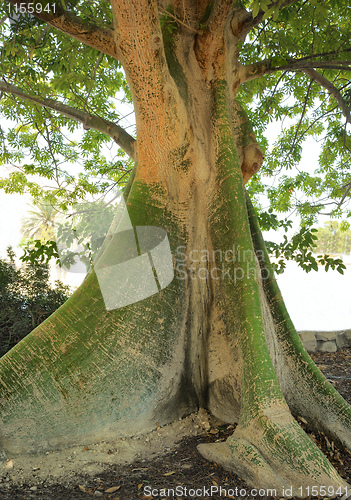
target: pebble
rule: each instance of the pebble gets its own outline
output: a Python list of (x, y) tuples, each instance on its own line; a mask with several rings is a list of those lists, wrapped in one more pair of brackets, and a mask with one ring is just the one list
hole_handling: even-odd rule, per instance
[(103, 493), (97, 490), (94, 492), (94, 496), (103, 496)]
[(37, 491), (37, 486), (32, 486), (31, 488), (30, 486), (30, 491)]

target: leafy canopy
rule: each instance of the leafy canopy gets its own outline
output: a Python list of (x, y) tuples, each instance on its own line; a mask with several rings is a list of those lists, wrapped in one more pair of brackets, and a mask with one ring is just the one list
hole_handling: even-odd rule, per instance
[[(94, 49), (86, 46), (27, 14), (16, 13), (9, 3), (3, 1), (1, 17), (7, 16), (1, 27), (2, 76), (1, 80), (18, 88), (23, 94), (17, 95), (10, 91), (3, 93), (0, 107), (2, 119), (0, 162), (11, 167), (9, 176), (3, 175), (0, 185), (7, 193), (29, 191), (34, 199), (43, 198), (64, 208), (88, 195), (98, 195), (113, 187), (120, 180), (125, 183), (132, 164), (124, 152), (106, 134), (87, 126), (85, 131), (76, 117), (91, 115), (116, 124), (122, 119), (117, 107), (124, 100), (129, 103), (130, 98), (122, 69), (117, 60)], [(112, 20), (108, 2), (93, 5), (89, 2), (82, 2), (79, 8), (83, 20), (94, 18), (97, 23), (110, 25)], [(52, 100), (57, 106), (53, 110), (30, 99), (34, 96)], [(37, 176), (49, 180), (50, 189), (43, 187)], [(68, 111), (68, 117), (62, 114)]]
[[(349, 2), (337, 0), (323, 1), (311, 0), (306, 2), (295, 2), (287, 8), (281, 9), (277, 15), (277, 8), (268, 8), (269, 2), (252, 2), (253, 13), (258, 15), (258, 7), (263, 8), (265, 12), (261, 23), (252, 29), (241, 49), (242, 61), (248, 64), (257, 64), (261, 61), (267, 60), (270, 69), (264, 76), (245, 83), (240, 90), (240, 97), (248, 109), (266, 156), (262, 169), (250, 183), (250, 193), (267, 193), (269, 205), (275, 213), (299, 215), (302, 225), (308, 227), (316, 223), (318, 214), (323, 213), (346, 218), (351, 216), (350, 204), (351, 176), (350, 171), (351, 149), (350, 123), (351, 103), (351, 49), (350, 26), (351, 8)], [(317, 168), (314, 172), (305, 164), (300, 164), (303, 143), (309, 137), (316, 138), (315, 155), (319, 155)], [(274, 120), (282, 120), (282, 132), (270, 149), (264, 129)]]

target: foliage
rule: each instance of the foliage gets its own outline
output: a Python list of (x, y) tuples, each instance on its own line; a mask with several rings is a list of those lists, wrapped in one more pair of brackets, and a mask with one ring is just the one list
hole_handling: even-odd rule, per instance
[[(274, 259), (272, 265), (276, 273), (280, 274), (284, 272), (287, 260), (294, 260), (305, 272), (310, 272), (311, 270), (318, 271), (319, 266), (324, 266), (326, 271), (330, 269), (335, 269), (342, 275), (346, 267), (343, 263), (342, 259), (325, 254), (315, 256), (316, 253), (327, 252), (335, 253), (330, 251), (330, 246), (320, 245), (320, 229), (301, 227), (299, 231), (289, 239), (284, 233), (283, 240), (279, 243), (268, 241), (265, 242), (268, 252)], [(258, 218), (262, 229), (267, 231), (271, 229), (277, 230), (281, 228), (287, 233), (292, 225), (292, 221), (288, 220), (279, 220), (273, 211), (271, 207), (268, 212), (261, 212)], [(335, 220), (332, 224), (338, 224)]]
[(52, 258), (56, 258), (56, 264), (69, 270), (74, 264), (83, 263), (87, 272), (91, 266), (94, 258), (98, 253), (101, 247), (116, 214), (116, 206), (112, 203), (118, 196), (106, 203), (103, 201), (90, 203), (86, 202), (77, 204), (69, 211), (59, 213), (46, 205), (44, 210), (29, 212), (35, 214), (34, 218), (26, 218), (27, 234), (42, 234), (42, 238), (38, 239), (30, 238), (25, 239), (22, 245), (24, 253), (21, 257), (22, 261), (34, 264), (37, 262), (48, 263)]
[[(34, 199), (42, 198), (53, 205), (64, 208), (88, 195), (98, 195), (105, 192), (121, 181), (122, 187), (127, 180), (132, 163), (120, 149), (104, 134), (88, 127), (83, 132), (79, 130), (80, 125), (74, 117), (68, 118), (58, 111), (39, 106), (32, 102), (16, 98), (10, 94), (3, 94), (1, 102), (1, 116), (6, 128), (0, 129), (1, 139), (0, 164), (12, 166), (8, 176), (3, 176), (0, 185), (7, 193), (29, 191)], [(41, 21), (29, 15), (17, 13), (7, 2), (3, 2), (1, 16), (10, 16), (1, 26), (0, 38), (2, 57), (2, 80), (19, 87), (27, 95), (44, 96), (70, 107), (75, 111), (81, 111), (117, 123), (122, 118), (116, 108), (121, 101), (128, 101), (128, 93), (123, 95), (123, 88), (127, 87), (121, 67), (118, 61), (78, 42), (47, 26)], [(101, 25), (112, 21), (109, 5), (106, 1), (94, 6), (89, 2), (80, 2), (81, 15), (86, 21), (97, 15)], [(39, 175), (50, 181), (50, 189), (43, 188), (37, 180)]]
[(346, 268), (341, 258), (335, 258), (326, 254), (314, 256), (312, 252), (316, 253), (324, 250), (318, 250), (316, 241), (318, 238), (316, 234), (318, 230), (314, 228), (309, 229), (301, 228), (299, 232), (292, 237), (290, 242), (285, 234), (283, 241), (279, 244), (269, 241), (266, 242), (267, 249), (270, 254), (278, 260), (272, 265), (278, 275), (285, 270), (287, 260), (293, 260), (297, 262), (304, 271), (309, 272), (312, 270), (318, 271), (318, 265), (324, 266), (326, 271), (330, 269), (335, 269), (342, 275)]
[(2, 356), (56, 310), (61, 305), (67, 300), (69, 293), (69, 287), (63, 285), (60, 281), (56, 281), (53, 289), (49, 283), (49, 270), (47, 264), (38, 263), (34, 264), (29, 263), (16, 270), (14, 253), (10, 247), (7, 252), (7, 260), (0, 259), (0, 356)]
[[(250, 182), (249, 191), (254, 196), (258, 209), (269, 209), (283, 215), (285, 223), (294, 216), (300, 219), (301, 230), (304, 235), (318, 223), (318, 215), (328, 213), (335, 217), (351, 218), (350, 202), (351, 178), (350, 162), (351, 152), (350, 117), (345, 115), (332, 94), (302, 70), (294, 69), (294, 64), (310, 63), (310, 67), (321, 68), (322, 74), (340, 94), (349, 113), (351, 82), (348, 55), (351, 50), (349, 31), (349, 4), (343, 1), (307, 2), (296, 2), (278, 12), (280, 1), (268, 6), (269, 2), (255, 1), (251, 4), (254, 16), (258, 16), (261, 8), (264, 12), (262, 22), (253, 29), (242, 47), (242, 60), (247, 64), (267, 59), (272, 67), (282, 69), (246, 83), (240, 88), (240, 98), (247, 107), (266, 157), (262, 169)], [(316, 139), (315, 148), (319, 166), (314, 170), (307, 164), (301, 162), (303, 144), (307, 138)], [(281, 120), (281, 133), (270, 147), (264, 132), (266, 127), (275, 120)], [(284, 254), (285, 239), (280, 248)], [(262, 202), (262, 192), (267, 195)], [(307, 252), (304, 257), (309, 261)]]
[(55, 239), (55, 219), (59, 213), (49, 202), (40, 200), (35, 200), (33, 209), (28, 211), (26, 216), (22, 218), (22, 224), (21, 229), (23, 237), (19, 245), (24, 249), (24, 254), (19, 258), (24, 262), (33, 264), (38, 263), (47, 264), (52, 258), (56, 258), (56, 263), (59, 264), (59, 257), (57, 249), (57, 245)]
[(42, 264), (48, 264), (52, 258), (56, 258), (56, 264), (60, 265), (59, 255), (56, 242), (55, 240), (46, 240), (44, 243), (40, 240), (36, 240), (32, 239), (32, 240), (27, 241), (25, 245), (23, 246), (24, 254), (20, 257), (21, 261), (34, 264), (34, 263), (38, 262)]

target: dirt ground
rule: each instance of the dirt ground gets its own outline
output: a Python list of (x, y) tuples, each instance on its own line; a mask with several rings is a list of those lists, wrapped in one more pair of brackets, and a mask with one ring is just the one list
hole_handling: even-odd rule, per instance
[[(197, 451), (196, 447), (199, 443), (224, 441), (233, 431), (234, 425), (224, 425), (201, 409), (198, 413), (159, 429), (148, 435), (112, 443), (98, 443), (85, 448), (75, 447), (58, 452), (51, 452), (44, 455), (15, 456), (0, 464), (0, 499), (27, 500), (32, 499), (55, 500), (70, 500), (102, 497), (111, 500), (154, 500), (165, 498), (159, 490), (173, 488), (175, 494), (167, 498), (176, 499), (194, 498), (221, 500), (225, 498), (240, 498), (265, 500), (273, 497), (267, 496), (251, 496), (249, 487), (235, 475), (223, 470), (221, 466), (204, 460)], [(312, 353), (313, 359), (346, 400), (351, 403), (351, 349), (344, 349), (334, 353)], [(323, 451), (340, 474), (347, 482), (351, 483), (351, 454), (337, 449), (323, 434), (309, 434)]]

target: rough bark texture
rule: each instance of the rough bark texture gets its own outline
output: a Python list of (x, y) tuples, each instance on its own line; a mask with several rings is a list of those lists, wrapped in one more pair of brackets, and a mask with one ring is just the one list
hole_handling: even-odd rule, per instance
[[(301, 429), (291, 415), (301, 415), (315, 428), (322, 429), (334, 439), (351, 449), (351, 409), (319, 372), (302, 346), (289, 318), (275, 281), (252, 206), (246, 204), (244, 184), (260, 167), (263, 157), (243, 109), (235, 98), (242, 74), (237, 51), (243, 9), (232, 7), (226, 2), (199, 2), (196, 8), (189, 2), (174, 2), (173, 11), (181, 21), (174, 30), (161, 29), (156, 1), (112, 0), (115, 21), (114, 42), (127, 76), (135, 103), (138, 139), (135, 149), (137, 169), (128, 197), (128, 211), (134, 226), (159, 226), (167, 231), (174, 260), (175, 278), (169, 286), (147, 299), (116, 310), (106, 311), (95, 273), (91, 272), (80, 288), (64, 306), (0, 360), (1, 421), (0, 442), (4, 454), (44, 450), (75, 443), (82, 444), (145, 432), (185, 415), (202, 405), (227, 422), (238, 421), (239, 425), (227, 443), (199, 446), (203, 455), (233, 470), (255, 487), (294, 487), (294, 494), (300, 494), (297, 488), (308, 485), (346, 486), (344, 482), (314, 444)], [(109, 261), (119, 243), (114, 237), (106, 246), (98, 265)], [(208, 27), (200, 35), (197, 30), (200, 21)]]

